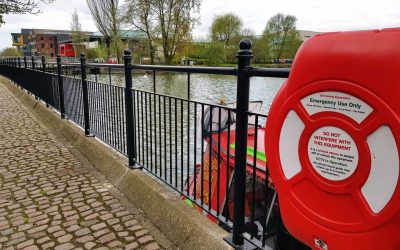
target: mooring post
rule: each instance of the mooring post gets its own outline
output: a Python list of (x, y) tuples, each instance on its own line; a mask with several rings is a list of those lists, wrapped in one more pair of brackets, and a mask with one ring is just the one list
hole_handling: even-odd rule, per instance
[(24, 64), (24, 68), (27, 68), (27, 58), (25, 55), (23, 58)]
[(235, 151), (234, 178), (234, 216), (233, 227), (232, 242), (234, 246), (241, 246), (244, 244), (244, 240), (243, 236), (244, 228), (246, 193), (246, 175), (247, 153), (248, 121), (249, 96), (250, 82), (250, 77), (248, 73), (253, 55), (251, 50), (252, 44), (251, 40), (247, 39), (243, 39), (240, 43), (237, 58), (238, 58), (237, 79), (237, 91), (236, 118)]
[(86, 57), (84, 53), (81, 53), (80, 56), (81, 70), (82, 90), (83, 98), (84, 118), (85, 135), (87, 136), (91, 136), (90, 128), (89, 107), (88, 95), (87, 76), (87, 72)]
[(60, 108), (61, 118), (64, 119), (66, 118), (65, 113), (64, 93), (63, 84), (62, 69), (61, 62), (61, 58), (59, 54), (58, 53), (56, 57), (57, 63), (57, 68), (58, 82), (59, 94), (59, 98)]
[(18, 63), (18, 67), (21, 68), (21, 59), (19, 56), (17, 59)]
[(131, 50), (127, 49), (124, 52), (124, 59), (125, 81), (125, 99), (126, 121), (126, 132), (127, 142), (128, 164), (128, 168), (134, 169), (136, 162), (136, 153), (135, 134), (134, 111), (133, 106), (132, 83), (132, 54)]

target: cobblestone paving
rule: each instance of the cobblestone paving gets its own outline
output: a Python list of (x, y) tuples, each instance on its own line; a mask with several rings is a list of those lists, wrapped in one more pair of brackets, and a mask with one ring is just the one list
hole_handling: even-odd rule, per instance
[[(147, 221), (142, 212), (124, 199), (118, 192), (95, 171), (80, 160), (45, 127), (20, 105), (4, 87), (0, 81), (0, 249), (54, 249), (58, 250), (77, 249), (151, 249), (170, 248), (169, 242), (158, 230)], [(159, 243), (157, 237), (161, 239)]]

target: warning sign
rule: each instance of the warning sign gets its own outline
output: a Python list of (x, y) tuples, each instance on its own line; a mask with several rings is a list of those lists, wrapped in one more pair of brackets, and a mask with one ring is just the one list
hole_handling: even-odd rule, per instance
[(303, 98), (301, 102), (304, 107), (310, 116), (311, 115), (321, 112), (328, 112), (326, 111), (337, 112), (343, 114), (351, 118), (360, 124), (373, 110), (370, 106), (358, 98), (348, 94), (340, 92), (330, 91), (326, 91), (322, 92), (318, 92)]
[(339, 128), (331, 126), (325, 126), (316, 130), (311, 136), (308, 143), (308, 155), (314, 169), (323, 177), (330, 180), (337, 181), (344, 180), (353, 174), (357, 167), (359, 156), (357, 146), (351, 136), (343, 130)]

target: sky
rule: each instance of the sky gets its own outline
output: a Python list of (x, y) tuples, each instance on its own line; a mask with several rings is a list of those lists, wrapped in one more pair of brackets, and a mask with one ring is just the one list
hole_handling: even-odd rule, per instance
[[(323, 32), (336, 31), (343, 31), (365, 29), (376, 29), (396, 27), (400, 27), (400, 0), (337, 0), (333, 1), (323, 0), (279, 0), (275, 1), (259, 0), (202, 0), (200, 12), (200, 22), (195, 28), (193, 33), (195, 38), (206, 38), (209, 32), (209, 28), (215, 15), (231, 12), (236, 13), (243, 21), (244, 27), (248, 27), (254, 30), (257, 34), (261, 34), (269, 18), (278, 13), (289, 14), (297, 17), (297, 29), (308, 30)], [(10, 33), (15, 32), (20, 32), (21, 28), (69, 29), (72, 14), (76, 8), (84, 31), (95, 31), (97, 30), (91, 16), (85, 0), (56, 0), (53, 4), (41, 5), (42, 9), (42, 13), (35, 15), (6, 15), (5, 20), (6, 24), (0, 27), (0, 49), (11, 46), (11, 38)]]

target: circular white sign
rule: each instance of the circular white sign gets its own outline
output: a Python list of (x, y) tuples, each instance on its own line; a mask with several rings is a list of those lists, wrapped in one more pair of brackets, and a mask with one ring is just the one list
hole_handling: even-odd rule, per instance
[(319, 175), (329, 180), (336, 181), (341, 181), (351, 176), (354, 172), (356, 170), (359, 158), (358, 149), (356, 144), (351, 136), (346, 132), (338, 127), (330, 126), (324, 126), (316, 130), (311, 136), (308, 143), (308, 156), (313, 167)]

